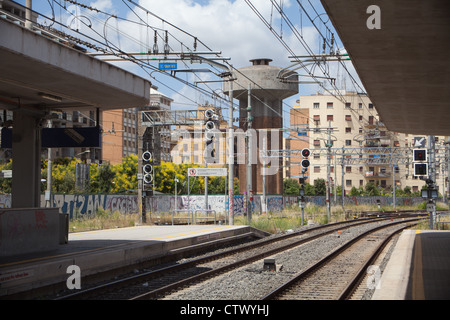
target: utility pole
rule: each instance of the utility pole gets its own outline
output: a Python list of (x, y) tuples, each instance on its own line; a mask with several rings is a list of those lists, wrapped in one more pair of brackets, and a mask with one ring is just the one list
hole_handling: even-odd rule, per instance
[(342, 149), (342, 153), (341, 168), (342, 175), (341, 179), (341, 183), (342, 195), (341, 193), (342, 199), (342, 207), (344, 210), (345, 204), (345, 191), (344, 170), (345, 154), (344, 156), (345, 151), (345, 147), (343, 145)]
[(332, 141), (331, 140), (331, 121), (329, 121), (329, 126), (327, 130), (328, 132), (328, 139), (326, 145), (327, 149), (327, 171), (326, 192), (326, 197), (327, 213), (328, 223), (329, 223), (331, 219), (330, 200), (330, 189), (331, 191), (330, 184), (331, 154)]
[[(263, 195), (261, 203), (262, 209), (262, 214), (265, 214), (267, 209), (266, 206), (266, 160), (264, 155), (263, 160), (263, 187)], [(265, 135), (263, 138), (263, 154), (266, 154), (267, 148), (267, 139)]]
[[(47, 175), (47, 189), (45, 193), (46, 207), (53, 207), (51, 194), (52, 186), (52, 152), (51, 148), (48, 148), (48, 152)], [(51, 120), (48, 120), (48, 128), (52, 128), (52, 124)]]
[(230, 78), (229, 103), (229, 141), (228, 145), (229, 153), (229, 181), (228, 185), (229, 191), (229, 224), (234, 226), (234, 145), (233, 122), (233, 85), (232, 74), (230, 74)]
[(247, 209), (247, 217), (250, 224), (252, 217), (252, 212), (253, 208), (252, 203), (253, 196), (252, 183), (252, 148), (252, 139), (251, 130), (252, 126), (251, 105), (251, 84), (249, 84), (248, 91), (247, 119), (247, 153), (248, 151), (247, 160), (247, 194), (248, 200), (246, 201)]
[[(450, 149), (449, 142), (450, 144), (449, 136), (447, 136), (445, 143), (446, 144), (447, 158), (447, 203), (450, 210)], [(446, 190), (442, 191), (445, 192), (445, 191)]]
[[(436, 176), (435, 153), (435, 137), (431, 135), (428, 138), (428, 143), (429, 153), (428, 160), (429, 180), (431, 180), (428, 187), (429, 190), (436, 188)], [(434, 198), (430, 197), (430, 192), (429, 195), (430, 202), (429, 206), (430, 210), (429, 209), (430, 217), (430, 229), (434, 230), (436, 215), (436, 203)]]
[[(208, 202), (208, 178), (206, 175), (204, 178), (204, 182), (205, 198), (205, 212), (207, 215), (207, 210), (209, 209)], [(207, 164), (206, 157), (205, 158), (205, 168), (207, 168)]]

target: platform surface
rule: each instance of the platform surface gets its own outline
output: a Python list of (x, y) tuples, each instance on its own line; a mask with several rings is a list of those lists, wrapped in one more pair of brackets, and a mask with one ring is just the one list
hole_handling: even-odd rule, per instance
[(0, 257), (0, 296), (30, 290), (42, 285), (42, 283), (48, 283), (65, 281), (68, 277), (67, 270), (68, 266), (75, 265), (79, 266), (83, 276), (93, 274), (115, 268), (129, 265), (150, 259), (161, 257), (174, 253), (180, 252), (189, 248), (199, 248), (213, 244), (222, 240), (237, 237), (243, 237), (250, 234), (262, 237), (264, 232), (245, 226), (211, 225), (186, 225), (182, 226), (143, 226), (73, 233), (69, 234), (68, 244), (60, 245), (58, 249), (52, 251), (18, 256)]
[(374, 300), (450, 300), (450, 231), (443, 231), (405, 230), (401, 235), (395, 247), (391, 257), (380, 279), (380, 287), (376, 289), (372, 298)]

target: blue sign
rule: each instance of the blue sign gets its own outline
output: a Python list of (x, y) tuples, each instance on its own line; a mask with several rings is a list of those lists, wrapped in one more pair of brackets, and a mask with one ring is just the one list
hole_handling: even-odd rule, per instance
[(42, 136), (42, 147), (46, 148), (65, 147), (101, 147), (101, 131), (99, 127), (77, 127), (73, 128), (43, 128), (41, 138)]
[(307, 136), (307, 132), (298, 132), (298, 136)]
[[(41, 131), (41, 146), (45, 148), (72, 147), (101, 147), (101, 131), (99, 127), (78, 127), (76, 128), (43, 128)], [(12, 148), (12, 128), (3, 128), (1, 132), (1, 148)]]
[(177, 63), (159, 63), (159, 70), (176, 70), (177, 68)]

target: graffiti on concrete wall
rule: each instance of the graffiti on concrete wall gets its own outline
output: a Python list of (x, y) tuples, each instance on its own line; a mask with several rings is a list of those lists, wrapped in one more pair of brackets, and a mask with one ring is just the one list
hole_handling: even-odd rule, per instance
[[(66, 195), (52, 195), (53, 207), (60, 208), (60, 213), (68, 213), (71, 219), (87, 215), (93, 215), (100, 208), (113, 212), (118, 211), (125, 214), (130, 213), (136, 213), (139, 211), (137, 195), (105, 195), (101, 194), (87, 195)], [(175, 203), (175, 196), (165, 196), (147, 197), (145, 205), (148, 211), (166, 213), (173, 212), (174, 209), (181, 210), (201, 210), (205, 209), (205, 197), (202, 195), (193, 195), (189, 196), (178, 196)], [(294, 196), (267, 196), (267, 208), (269, 212), (280, 212), (283, 208), (298, 205), (298, 198)], [(392, 205), (393, 197), (358, 197), (344, 197), (345, 205), (360, 205), (360, 204), (385, 206)], [(223, 195), (210, 195), (208, 198), (208, 209), (214, 210), (218, 213), (225, 213), (228, 209), (228, 198)], [(408, 198), (404, 197), (396, 197), (396, 205), (416, 205), (424, 201), (421, 197)], [(234, 215), (240, 215), (244, 214), (244, 197), (241, 195), (235, 195), (234, 200)], [(308, 203), (314, 204), (320, 206), (324, 206), (326, 202), (325, 196), (308, 196), (306, 199)], [(0, 208), (11, 208), (11, 195), (0, 195)], [(261, 196), (256, 195), (252, 204), (254, 213), (261, 213)], [(341, 197), (338, 196), (336, 205), (341, 205)], [(41, 201), (42, 206), (45, 206), (45, 200), (43, 195)]]
[(11, 206), (11, 195), (0, 195), (0, 208), (10, 208)]

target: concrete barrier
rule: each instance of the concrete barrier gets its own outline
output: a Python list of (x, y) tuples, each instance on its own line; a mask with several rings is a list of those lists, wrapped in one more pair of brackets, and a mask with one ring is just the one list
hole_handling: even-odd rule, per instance
[(0, 213), (0, 262), (2, 257), (52, 250), (57, 248), (61, 242), (64, 242), (64, 234), (65, 230), (60, 231), (62, 225), (66, 225), (65, 221), (68, 217), (62, 217), (58, 208), (26, 208), (22, 209), (3, 209)]

